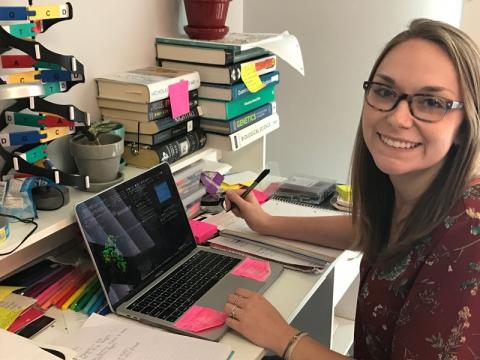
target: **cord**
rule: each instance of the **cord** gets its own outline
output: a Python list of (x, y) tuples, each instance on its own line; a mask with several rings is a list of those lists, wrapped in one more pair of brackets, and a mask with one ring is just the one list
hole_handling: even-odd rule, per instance
[(35, 232), (38, 227), (38, 224), (31, 218), (22, 219), (16, 216), (2, 213), (0, 213), (0, 216), (11, 218), (26, 224), (32, 224), (35, 226), (34, 227), (21, 241), (15, 248), (9, 251), (4, 253), (0, 253), (0, 257), (1, 256), (9, 255), (17, 250), (31, 235)]

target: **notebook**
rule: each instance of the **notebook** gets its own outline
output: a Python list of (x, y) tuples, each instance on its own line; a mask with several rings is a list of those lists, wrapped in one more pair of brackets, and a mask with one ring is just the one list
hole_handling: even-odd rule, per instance
[(174, 323), (193, 305), (211, 308), (222, 312), (227, 296), (240, 286), (258, 292), (264, 292), (282, 272), (283, 268), (279, 264), (271, 263), (271, 274), (266, 281), (261, 282), (229, 273), (244, 257), (211, 249), (197, 247), (168, 163), (163, 163), (129, 180), (114, 186), (76, 205), (75, 214), (111, 310), (120, 315), (182, 333), (211, 340), (218, 340), (227, 330), (226, 325), (199, 332), (191, 332), (179, 329)]

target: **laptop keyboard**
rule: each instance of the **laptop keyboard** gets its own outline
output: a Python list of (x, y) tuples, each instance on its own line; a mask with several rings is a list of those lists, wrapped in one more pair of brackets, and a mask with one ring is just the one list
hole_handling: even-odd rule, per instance
[(164, 320), (174, 322), (203, 295), (231, 270), (231, 269), (242, 260), (215, 253), (203, 251), (198, 252), (145, 294), (127, 307), (127, 309), (138, 312)]

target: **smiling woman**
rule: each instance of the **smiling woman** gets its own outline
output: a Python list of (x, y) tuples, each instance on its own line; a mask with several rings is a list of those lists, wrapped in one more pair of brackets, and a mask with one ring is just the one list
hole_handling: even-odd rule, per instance
[[(243, 218), (258, 233), (305, 241), (325, 246), (362, 250), (363, 254), (355, 324), (354, 359), (478, 359), (480, 355), (480, 318), (477, 294), (480, 282), (480, 174), (476, 168), (479, 153), (480, 53), (475, 44), (460, 30), (441, 22), (419, 19), (389, 42), (375, 63), (368, 79), (364, 84), (364, 104), (353, 153), (352, 170), (353, 207), (352, 216), (309, 218), (272, 216), (264, 212), (252, 196), (242, 199), (238, 193), (227, 192), (228, 199), (238, 207), (232, 211)], [(271, 349), (288, 360), (337, 359), (342, 357), (319, 344), (304, 333), (288, 325), (262, 296), (238, 288), (229, 298), (225, 306), (227, 324), (257, 344)]]

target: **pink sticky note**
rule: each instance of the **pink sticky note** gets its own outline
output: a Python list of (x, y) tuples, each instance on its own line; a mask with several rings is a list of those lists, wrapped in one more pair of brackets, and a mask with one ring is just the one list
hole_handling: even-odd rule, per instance
[(169, 85), (168, 90), (170, 99), (170, 103), (172, 114), (172, 116), (174, 119), (180, 116), (189, 112), (190, 111), (189, 107), (188, 84), (188, 80), (182, 80), (177, 83)]
[(259, 204), (263, 204), (264, 203), (268, 200), (268, 196), (267, 193), (259, 190), (254, 189), (253, 192), (254, 195), (259, 203)]
[(194, 305), (186, 312), (176, 321), (175, 326), (180, 329), (189, 331), (194, 332), (198, 332), (223, 325), (225, 322), (227, 315), (223, 312), (221, 312), (211, 308)]
[(263, 282), (270, 276), (271, 272), (270, 264), (268, 261), (255, 259), (248, 257), (246, 257), (243, 261), (236, 266), (231, 272), (232, 275), (234, 275), (252, 279)]
[(195, 220), (191, 219), (193, 220), (189, 220), (189, 223), (193, 233), (195, 239), (197, 244), (201, 244), (211, 238), (216, 234), (218, 230), (217, 226), (212, 224), (201, 221)]

